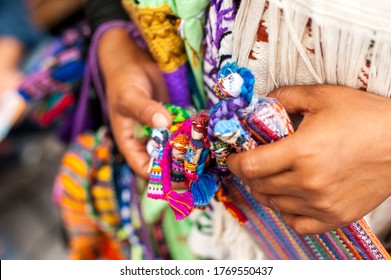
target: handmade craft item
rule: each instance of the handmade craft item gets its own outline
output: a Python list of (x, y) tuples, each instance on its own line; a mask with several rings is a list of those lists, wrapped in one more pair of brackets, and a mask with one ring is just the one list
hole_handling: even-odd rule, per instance
[(56, 39), (49, 43), (40, 56), (34, 60), (28, 68), (28, 74), (19, 87), (18, 92), (33, 109), (31, 112), (33, 119), (43, 126), (47, 126), (51, 124), (55, 121), (61, 121), (72, 109), (75, 102), (75, 93), (83, 76), (85, 61), (84, 54), (89, 34), (89, 30), (85, 25), (80, 24), (64, 32), (61, 37)]
[(190, 106), (192, 99), (197, 109), (204, 108), (206, 103), (202, 77), (202, 48), (204, 17), (204, 10), (210, 2), (209, 0), (193, 1), (171, 0), (141, 0), (137, 1), (129, 0), (124, 0), (123, 3), (130, 15), (134, 23), (139, 27), (144, 39), (148, 45), (151, 53), (158, 63), (165, 79), (169, 93), (171, 103), (177, 105), (184, 107)]
[(159, 128), (152, 131), (151, 139), (147, 144), (147, 150), (151, 157), (150, 167), (149, 167), (148, 171), (150, 174), (150, 179), (148, 185), (148, 191), (147, 193), (148, 197), (156, 199), (163, 199), (164, 197), (163, 189), (161, 181), (162, 176), (161, 163), (163, 153), (163, 149), (165, 145), (169, 140), (170, 132), (165, 128)]

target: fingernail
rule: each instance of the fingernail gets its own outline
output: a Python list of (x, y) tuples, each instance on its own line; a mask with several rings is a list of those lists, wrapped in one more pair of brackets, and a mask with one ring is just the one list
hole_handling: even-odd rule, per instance
[(245, 185), (244, 186), (247, 192), (251, 194), (251, 188), (249, 186)]
[(154, 114), (152, 118), (152, 122), (155, 128), (166, 127), (170, 126), (169, 125), (169, 121), (165, 115), (159, 112), (158, 112)]

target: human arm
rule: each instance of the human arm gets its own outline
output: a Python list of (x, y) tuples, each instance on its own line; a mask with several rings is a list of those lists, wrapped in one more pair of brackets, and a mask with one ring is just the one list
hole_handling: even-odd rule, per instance
[(150, 159), (145, 147), (145, 143), (138, 141), (134, 136), (134, 129), (137, 123), (141, 122), (152, 127), (168, 127), (171, 123), (171, 117), (169, 112), (157, 101), (168, 102), (167, 93), (163, 77), (157, 65), (148, 53), (138, 47), (134, 40), (130, 38), (126, 30), (121, 28), (113, 28), (106, 32), (102, 37), (99, 43), (98, 50), (98, 55), (100, 67), (102, 71), (106, 89), (109, 118), (113, 134), (119, 149), (129, 164), (136, 173), (146, 179), (149, 177), (147, 172)]

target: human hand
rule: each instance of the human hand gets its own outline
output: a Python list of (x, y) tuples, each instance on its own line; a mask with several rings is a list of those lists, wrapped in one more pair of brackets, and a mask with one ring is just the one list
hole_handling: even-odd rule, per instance
[(302, 114), (304, 118), (296, 133), (280, 141), (267, 145), (258, 147), (254, 150), (232, 155), (228, 158), (228, 168), (248, 186), (252, 195), (262, 204), (279, 212), (287, 224), (300, 234), (316, 234), (339, 228), (357, 220), (373, 210), (391, 195), (391, 182), (389, 178), (391, 171), (391, 100), (389, 99), (346, 87), (331, 85), (319, 85), (315, 86), (298, 86), (281, 88), (268, 95), (278, 99), (288, 112)]
[(109, 31), (103, 36), (99, 46), (98, 52), (101, 68), (105, 79), (109, 118), (113, 134), (120, 151), (134, 172), (145, 179), (149, 179), (148, 168), (150, 157), (147, 152), (145, 144), (136, 139), (134, 133), (134, 128), (139, 122), (154, 128), (159, 127), (169, 127), (171, 124), (171, 114), (157, 101), (168, 102), (168, 95), (162, 75), (157, 65), (147, 53), (137, 47), (137, 46), (129, 37), (126, 31), (122, 29), (114, 29)]

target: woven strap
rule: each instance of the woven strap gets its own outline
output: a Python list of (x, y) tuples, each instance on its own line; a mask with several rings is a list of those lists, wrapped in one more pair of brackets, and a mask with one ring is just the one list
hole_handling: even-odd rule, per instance
[(372, 260), (391, 259), (388, 253), (363, 219), (337, 230), (322, 234), (317, 235), (303, 236), (297, 234), (285, 224), (280, 215), (272, 210), (263, 206), (254, 200), (254, 199), (236, 177), (223, 183), (229, 189), (235, 201), (247, 216), (248, 220), (246, 227), (270, 259), (337, 259), (341, 260), (348, 259), (370, 259)]

